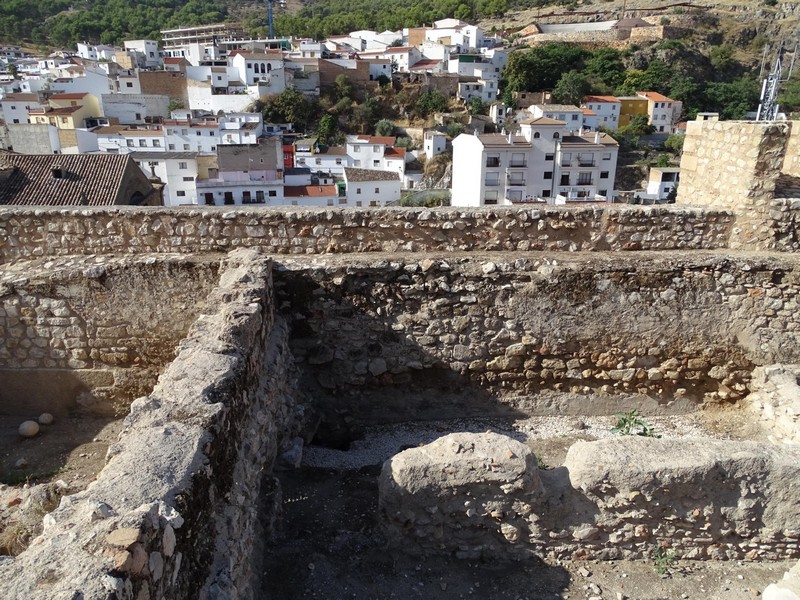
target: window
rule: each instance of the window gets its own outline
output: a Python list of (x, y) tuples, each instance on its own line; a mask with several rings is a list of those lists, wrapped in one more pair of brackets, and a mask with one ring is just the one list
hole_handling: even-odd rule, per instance
[(224, 191), (224, 204), (226, 205), (230, 205), (234, 204), (233, 193), (231, 192), (226, 191), (225, 193)]
[(250, 191), (243, 191), (242, 195), (242, 199), (243, 203), (250, 203), (252, 199)]
[(555, 132), (553, 135), (553, 139), (558, 139), (560, 136), (558, 132)]
[(539, 132), (535, 132), (533, 136), (534, 139), (538, 139), (540, 138), (540, 134)]
[(19, 119), (13, 119), (13, 123), (18, 124), (20, 122)]
[(127, 139), (126, 142), (126, 146), (129, 147), (133, 147), (134, 145), (134, 141), (130, 139)]
[(375, 192), (376, 194), (380, 193), (380, 188), (378, 187), (375, 188)]
[(127, 88), (131, 88), (133, 87), (133, 83), (131, 82), (126, 82), (126, 86)]
[(605, 160), (610, 160), (611, 158), (611, 153), (605, 153), (602, 155), (602, 159)]
[(353, 149), (354, 153), (360, 153), (360, 146), (356, 145), (355, 145)]
[(554, 159), (554, 154), (550, 153), (546, 153), (548, 154), (545, 154), (545, 161), (553, 161)]
[(578, 120), (578, 116), (577, 114), (573, 114), (572, 116), (572, 120), (574, 121)]
[(609, 172), (607, 171), (602, 171), (600, 174), (600, 178), (603, 179), (607, 179), (609, 176)]
[(182, 170), (186, 170), (188, 167), (187, 162), (184, 162), (182, 161), (178, 163), (178, 168)]
[(156, 140), (158, 139), (154, 140), (153, 141), (153, 147), (160, 147), (160, 140)]
[(257, 190), (256, 193), (256, 202), (263, 203), (265, 200), (264, 190)]
[(607, 196), (607, 190), (603, 189), (605, 190), (599, 190), (599, 195), (603, 196)]
[(277, 191), (275, 190), (269, 190), (268, 192), (268, 196), (271, 197), (276, 197), (277, 195)]
[(175, 144), (168, 144), (168, 150), (173, 151), (175, 150)]
[(356, 167), (360, 167), (361, 165), (361, 161), (359, 160), (354, 160), (354, 166)]
[(562, 174), (560, 180), (560, 185), (562, 186), (566, 186), (570, 185), (569, 178), (569, 174)]
[(362, 201), (359, 200), (355, 202), (356, 206), (357, 207), (361, 207), (362, 205)]
[(340, 197), (339, 200), (339, 204), (347, 204), (347, 198), (345, 197)]
[(202, 134), (202, 132), (198, 130), (196, 133), (197, 136), (201, 136)]
[(216, 146), (211, 146), (209, 150), (213, 152), (216, 151)]
[(321, 160), (320, 158), (316, 158), (315, 160), (315, 164), (317, 165), (321, 165)]
[(328, 200), (327, 198), (327, 206), (333, 206), (334, 204), (334, 200), (329, 198)]
[(183, 144), (183, 150), (185, 151), (189, 151), (190, 149), (190, 145), (188, 144)]
[(487, 173), (485, 177), (484, 184), (486, 186), (499, 186), (499, 173)]
[(500, 160), (499, 156), (487, 156), (486, 161), (486, 166), (489, 167), (499, 167), (500, 165)]
[(186, 129), (181, 129), (181, 135), (188, 135), (188, 130)]
[(142, 147), (146, 147), (147, 145), (146, 140), (144, 139), (140, 139), (139, 142), (139, 146)]
[(592, 183), (591, 172), (582, 172), (578, 174), (578, 180), (577, 185), (591, 185)]
[(342, 159), (338, 158), (335, 160), (335, 164), (338, 165), (342, 165)]
[(186, 196), (186, 192), (182, 190), (180, 190), (176, 192), (176, 195), (179, 197), (184, 197)]
[(356, 188), (356, 194), (360, 195), (361, 193), (361, 188)]
[(61, 122), (62, 124), (66, 124), (68, 121), (67, 117), (61, 117)]
[(194, 180), (194, 178), (190, 176), (185, 176), (181, 179), (185, 182), (190, 182)]
[(546, 198), (546, 197), (550, 197), (550, 190), (544, 189), (546, 190), (542, 190), (541, 197)]
[(543, 179), (547, 180), (549, 179), (551, 180), (553, 176), (553, 172), (551, 171), (545, 171), (544, 174)]

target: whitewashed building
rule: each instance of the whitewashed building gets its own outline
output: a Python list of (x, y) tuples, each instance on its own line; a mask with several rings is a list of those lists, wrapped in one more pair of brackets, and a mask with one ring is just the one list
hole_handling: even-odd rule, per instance
[(595, 130), (600, 126), (613, 131), (619, 129), (619, 119), (621, 107), (621, 101), (617, 97), (609, 96), (590, 95), (583, 98), (583, 106), (593, 112), (595, 118), (586, 124), (588, 128)]
[(130, 153), (133, 159), (148, 178), (160, 181), (163, 185), (163, 201), (165, 206), (198, 205), (197, 185), (198, 171), (198, 162), (196, 153), (172, 152), (142, 152)]
[(401, 177), (395, 172), (366, 169), (352, 167), (344, 169), (344, 179), (346, 186), (347, 207), (380, 207), (399, 202), (401, 195)]

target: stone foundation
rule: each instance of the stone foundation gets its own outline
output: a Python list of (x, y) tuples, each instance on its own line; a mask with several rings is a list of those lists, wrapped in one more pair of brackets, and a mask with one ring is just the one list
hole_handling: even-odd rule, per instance
[(460, 558), (493, 560), (518, 559), (533, 556), (574, 559), (614, 559), (651, 558), (656, 548), (667, 548), (686, 559), (782, 559), (800, 556), (800, 505), (795, 501), (800, 490), (800, 450), (753, 443), (697, 440), (670, 441), (629, 436), (593, 442), (579, 442), (570, 447), (564, 467), (542, 472), (525, 445), (495, 433), (473, 434), (450, 434), (422, 447), (403, 451), (384, 464), (380, 488), (380, 510), (394, 544), (414, 553), (444, 552)]

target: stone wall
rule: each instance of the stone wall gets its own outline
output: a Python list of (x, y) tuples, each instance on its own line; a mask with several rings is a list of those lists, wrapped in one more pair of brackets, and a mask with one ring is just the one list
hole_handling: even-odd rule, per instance
[(633, 207), (617, 205), (581, 208), (437, 209), (326, 210), (312, 209), (296, 211), (250, 208), (163, 209), (122, 207), (111, 209), (42, 209), (0, 208), (0, 263), (27, 258), (84, 254), (168, 252), (191, 253), (223, 252), (239, 247), (253, 247), (272, 254), (307, 254), (362, 252), (541, 250), (556, 251), (650, 249), (713, 249), (726, 247), (734, 215), (726, 209), (705, 210), (680, 207)]
[(216, 312), (199, 317), (180, 346), (180, 352), (164, 373), (152, 393), (134, 402), (119, 441), (109, 448), (106, 467), (86, 491), (63, 498), (60, 506), (45, 517), (45, 530), (22, 555), (0, 564), (0, 572), (7, 597), (39, 599), (66, 598), (113, 598), (128, 600), (148, 598), (231, 598), (251, 596), (253, 550), (263, 531), (257, 515), (263, 476), (270, 472), (280, 441), (291, 433), (294, 397), (292, 360), (287, 345), (287, 328), (273, 319), (269, 260), (242, 250), (228, 256), (217, 286), (208, 297)]
[(393, 544), (419, 554), (435, 552), (473, 560), (520, 559), (536, 555), (553, 559), (597, 560), (651, 558), (658, 549), (686, 559), (783, 559), (800, 556), (800, 505), (795, 501), (800, 490), (800, 448), (740, 442), (683, 439), (679, 441), (628, 436), (592, 442), (578, 442), (569, 449), (564, 466), (546, 472), (537, 468), (535, 457), (523, 443), (489, 431), (485, 434), (450, 434), (422, 447), (401, 452), (384, 463), (380, 480), (380, 510)]
[(736, 224), (729, 242), (732, 248), (788, 249), (785, 244), (776, 244), (774, 237), (775, 226), (770, 219), (781, 214), (773, 212), (776, 184), (784, 167), (791, 172), (797, 170), (796, 160), (791, 154), (797, 147), (800, 127), (791, 122), (696, 121), (688, 123), (681, 164), (681, 180), (677, 203), (733, 210), (736, 214)]
[(206, 303), (206, 296), (218, 278), (219, 260), (205, 261), (184, 256), (159, 255), (146, 257), (81, 257), (9, 266), (0, 277), (0, 371), (4, 384), (0, 392), (0, 409), (6, 414), (62, 413), (77, 406), (98, 414), (125, 414), (133, 398), (150, 392), (158, 375), (175, 356), (175, 348)]
[(798, 302), (800, 273), (791, 257), (731, 257), (650, 253), (602, 255), (505, 255), (497, 253), (426, 257), (318, 258), (312, 263), (297, 258), (280, 260), (275, 275), (276, 295), (293, 327), (292, 347), (317, 397), (331, 409), (366, 421), (487, 414), (513, 410), (525, 413), (609, 414), (638, 405), (651, 413), (692, 409), (700, 402), (732, 401), (745, 395), (752, 366), (800, 360)]

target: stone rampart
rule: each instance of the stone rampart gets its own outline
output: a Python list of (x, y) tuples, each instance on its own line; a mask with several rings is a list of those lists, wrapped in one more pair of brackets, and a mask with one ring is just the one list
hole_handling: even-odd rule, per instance
[(9, 268), (0, 277), (0, 371), (4, 384), (0, 390), (0, 405), (6, 414), (62, 413), (77, 406), (97, 414), (125, 414), (132, 400), (151, 391), (158, 375), (175, 356), (175, 348), (205, 305), (206, 296), (218, 279), (219, 260), (205, 261), (185, 256), (150, 255), (123, 259), (111, 257), (56, 259), (44, 264), (26, 264), (17, 269)]
[(784, 230), (796, 231), (796, 225), (791, 221), (797, 211), (784, 210), (784, 204), (775, 205), (777, 184), (782, 174), (795, 176), (798, 169), (796, 156), (800, 127), (796, 122), (695, 121), (688, 123), (681, 165), (681, 179), (677, 203), (731, 210), (736, 213), (736, 222), (730, 238), (730, 247), (737, 248), (796, 250), (788, 240)]
[[(711, 254), (688, 257), (653, 252), (619, 254), (611, 258), (593, 254), (525, 255), (484, 254), (436, 256), (420, 259), (408, 257), (338, 257), (280, 260), (275, 276), (276, 295), (293, 325), (292, 350), (320, 391), (317, 398), (331, 397), (335, 410), (348, 410), (364, 420), (408, 419), (410, 415), (483, 414), (510, 409), (531, 413), (611, 414), (636, 397), (648, 412), (691, 409), (701, 402), (732, 401), (744, 395), (753, 366), (800, 360), (797, 344), (800, 273), (791, 257), (723, 257)], [(400, 404), (389, 401), (392, 389), (405, 390)]]
[(54, 210), (0, 208), (0, 263), (21, 259), (51, 256), (100, 254), (225, 252), (239, 247), (252, 247), (271, 254), (310, 254), (363, 252), (490, 251), (550, 251), (656, 249), (714, 249), (727, 247), (734, 214), (724, 208), (705, 210), (681, 207), (632, 207), (616, 205), (579, 208), (439, 209), (435, 210), (411, 209), (347, 210), (310, 209), (295, 211), (264, 209), (164, 209), (134, 208)]
[(251, 597), (253, 550), (262, 533), (258, 515), (262, 478), (270, 472), (280, 442), (292, 426), (294, 396), (292, 359), (286, 344), (288, 333), (284, 323), (274, 321), (269, 260), (240, 250), (227, 258), (218, 284), (208, 298), (215, 311), (199, 318), (181, 343), (178, 356), (165, 371), (151, 395), (135, 400), (118, 443), (109, 448), (106, 467), (87, 490), (63, 498), (59, 507), (46, 516), (44, 532), (19, 556), (0, 565), (5, 597), (40, 599), (69, 598), (113, 598), (128, 600), (147, 598), (222, 598)]

